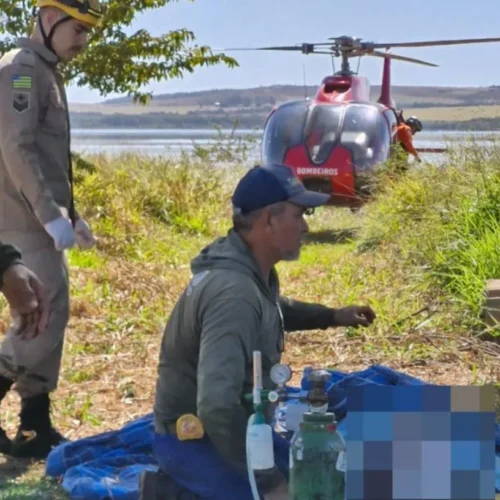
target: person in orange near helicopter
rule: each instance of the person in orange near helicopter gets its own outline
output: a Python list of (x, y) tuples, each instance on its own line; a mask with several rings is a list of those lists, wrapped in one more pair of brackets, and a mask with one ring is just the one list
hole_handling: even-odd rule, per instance
[(417, 151), (413, 145), (413, 137), (416, 133), (421, 131), (423, 129), (421, 121), (417, 118), (413, 116), (406, 120), (400, 114), (400, 120), (396, 130), (398, 142), (401, 144), (403, 148), (408, 154), (412, 154), (419, 163), (422, 161)]

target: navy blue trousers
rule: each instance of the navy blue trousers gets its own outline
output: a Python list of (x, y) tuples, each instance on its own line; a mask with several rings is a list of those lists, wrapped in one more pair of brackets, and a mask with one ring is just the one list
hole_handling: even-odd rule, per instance
[[(166, 435), (155, 434), (153, 441), (153, 454), (162, 471), (176, 483), (177, 487), (176, 493), (180, 494), (184, 490), (182, 497), (188, 500), (197, 498), (205, 500), (253, 500), (249, 479), (247, 475), (240, 475), (227, 465), (206, 436), (202, 439), (181, 441), (174, 435), (164, 434)], [(276, 466), (288, 481), (289, 467), (289, 442), (273, 431), (274, 450)], [(193, 494), (189, 497), (188, 491)]]

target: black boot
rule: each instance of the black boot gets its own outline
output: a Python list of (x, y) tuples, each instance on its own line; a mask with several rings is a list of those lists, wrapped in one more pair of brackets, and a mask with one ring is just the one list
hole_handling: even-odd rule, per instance
[(67, 440), (58, 432), (52, 426), (50, 416), (50, 400), (48, 394), (42, 394), (31, 398), (21, 399), (20, 425), (16, 436), (12, 443), (11, 452), (12, 456), (23, 458), (28, 458), (45, 459), (53, 448), (58, 445)]
[[(0, 425), (0, 454), (10, 454), (11, 450), (11, 442), (4, 431)], [(3, 400), (13, 384), (13, 381), (2, 376), (0, 376), (0, 402)]]

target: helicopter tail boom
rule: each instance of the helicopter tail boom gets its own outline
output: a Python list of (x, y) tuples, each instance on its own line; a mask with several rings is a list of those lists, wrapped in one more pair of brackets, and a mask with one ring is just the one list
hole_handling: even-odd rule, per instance
[(382, 80), (381, 87), (381, 93), (378, 102), (388, 107), (394, 108), (395, 104), (391, 96), (391, 60), (388, 56), (384, 60)]

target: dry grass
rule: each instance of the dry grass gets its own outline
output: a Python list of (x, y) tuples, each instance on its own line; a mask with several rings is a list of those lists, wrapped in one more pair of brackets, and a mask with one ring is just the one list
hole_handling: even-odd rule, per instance
[[(149, 113), (171, 113), (186, 114), (191, 111), (200, 111), (200, 106), (190, 106), (180, 105), (182, 106), (155, 104), (148, 105), (132, 104), (98, 104), (72, 103), (69, 110), (73, 113), (101, 113), (105, 115), (116, 114), (129, 114), (133, 115)], [(215, 111), (220, 108), (214, 106), (203, 106), (202, 111)]]
[[(159, 344), (169, 314), (190, 276), (189, 261), (212, 239), (230, 228), (228, 198), (241, 171), (211, 170), (190, 160), (177, 166), (162, 158), (150, 162), (131, 155), (112, 161), (102, 157), (94, 159), (99, 169), (80, 177), (77, 191), (81, 211), (93, 227), (99, 239), (98, 247), (90, 251), (72, 250), (69, 254), (72, 273), (72, 313), (67, 335), (60, 385), (54, 396), (54, 420), (61, 431), (72, 440), (118, 428), (133, 419), (152, 411)], [(290, 363), (295, 373), (293, 381), (298, 385), (303, 366), (312, 365), (350, 371), (364, 368), (377, 362), (430, 381), (450, 385), (491, 383), (500, 380), (500, 347), (497, 343), (481, 341), (470, 335), (464, 307), (457, 307), (452, 296), (437, 289), (426, 270), (406, 257), (397, 240), (379, 243), (370, 250), (362, 250), (360, 242), (368, 243), (365, 230), (373, 210), (369, 206), (359, 214), (328, 208), (320, 209), (310, 220), (310, 234), (299, 262), (278, 264), (284, 294), (303, 300), (337, 306), (355, 303), (371, 304), (379, 315), (376, 324), (368, 330), (336, 329), (296, 333), (288, 336), (284, 361)], [(43, 474), (41, 466), (4, 465), (0, 458), (0, 470), (9, 478), (19, 477), (23, 482)], [(2, 405), (2, 421), (11, 436), (17, 427), (18, 399), (13, 392)], [(55, 493), (41, 494), (29, 498), (57, 498)], [(7, 327), (7, 316), (4, 310), (0, 331)]]
[(482, 106), (464, 106), (421, 108), (405, 108), (405, 116), (417, 115), (420, 119), (426, 121), (449, 121), (458, 122), (484, 118), (496, 118), (500, 116), (500, 105), (486, 105)]

